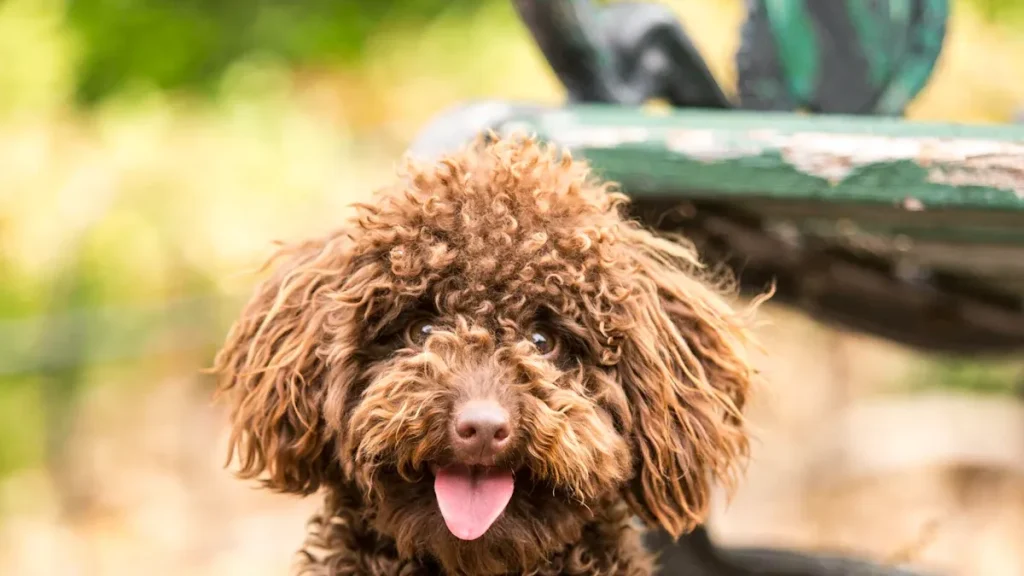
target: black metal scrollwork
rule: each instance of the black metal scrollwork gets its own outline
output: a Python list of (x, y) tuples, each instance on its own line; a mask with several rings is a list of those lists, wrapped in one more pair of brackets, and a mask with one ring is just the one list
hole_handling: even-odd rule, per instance
[(556, 74), (566, 88), (571, 102), (601, 102), (634, 105), (661, 98), (676, 107), (729, 108), (731, 104), (671, 10), (662, 5), (638, 2), (621, 2), (599, 6), (588, 0), (514, 0), (515, 7)]
[(663, 99), (675, 107), (724, 108), (734, 107), (758, 110), (805, 110), (822, 113), (899, 115), (927, 83), (942, 47), (949, 11), (948, 0), (838, 0), (827, 2), (808, 0), (746, 0), (747, 15), (737, 56), (739, 105), (730, 102), (672, 11), (664, 5), (646, 2), (597, 3), (591, 0), (512, 0), (515, 7), (573, 102), (601, 102), (635, 106), (652, 99)]

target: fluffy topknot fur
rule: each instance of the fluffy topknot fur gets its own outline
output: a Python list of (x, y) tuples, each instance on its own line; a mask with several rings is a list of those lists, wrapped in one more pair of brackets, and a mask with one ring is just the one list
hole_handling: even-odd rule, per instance
[[(721, 284), (708, 281), (691, 245), (653, 235), (623, 216), (626, 197), (592, 177), (586, 164), (524, 138), (482, 142), (432, 165), (409, 165), (398, 180), (334, 233), (280, 250), (273, 276), (261, 285), (230, 333), (215, 363), (221, 391), (232, 407), (232, 447), (244, 478), (260, 478), (271, 489), (296, 494), (325, 493), (324, 513), (313, 519), (303, 565), (308, 574), (650, 574), (653, 565), (630, 522), (633, 514), (677, 537), (705, 519), (713, 483), (731, 486), (749, 448), (741, 412), (755, 374), (747, 358), (746, 318), (725, 301)], [(432, 491), (431, 466), (451, 460), (449, 421), (453, 405), (470, 385), (492, 387), (517, 418), (515, 442), (500, 463), (516, 471), (516, 491), (505, 513), (480, 540), (456, 540), (443, 526)], [(409, 340), (406, 327), (426, 317), (434, 328), (424, 342)], [(554, 350), (541, 352), (528, 337), (541, 328), (557, 342)]]

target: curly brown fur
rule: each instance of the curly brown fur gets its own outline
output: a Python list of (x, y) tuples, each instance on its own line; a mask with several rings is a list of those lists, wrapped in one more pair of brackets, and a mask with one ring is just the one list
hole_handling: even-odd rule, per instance
[[(379, 533), (364, 519), (358, 495), (334, 491), (327, 497), (323, 510), (311, 519), (307, 527), (308, 533), (303, 550), (299, 553), (297, 573), (301, 576), (393, 576), (433, 576), (445, 574), (437, 560), (429, 557), (401, 556), (391, 540), (380, 538)], [(637, 527), (631, 524), (632, 516), (627, 506), (621, 501), (606, 503), (607, 507), (589, 521), (583, 529), (571, 528), (575, 534), (570, 545), (551, 555), (528, 571), (518, 572), (530, 576), (592, 575), (645, 576), (652, 573), (653, 560), (643, 547)]]
[[(626, 197), (592, 177), (586, 164), (523, 138), (474, 145), (433, 165), (409, 165), (393, 187), (380, 193), (372, 205), (361, 205), (346, 226), (328, 236), (283, 249), (275, 273), (258, 290), (231, 331), (214, 365), (232, 409), (232, 446), (244, 478), (259, 478), (272, 489), (301, 495), (324, 489), (325, 511), (313, 521), (308, 549), (326, 548), (325, 554), (306, 554), (305, 574), (650, 574), (652, 561), (640, 545), (626, 510), (678, 537), (706, 517), (712, 484), (731, 486), (749, 447), (741, 413), (755, 373), (747, 359), (746, 316), (731, 308), (687, 244), (653, 235), (622, 215)], [(507, 408), (515, 432), (491, 465), (515, 471), (515, 490), (506, 510), (479, 540), (458, 540), (446, 528), (433, 493), (433, 472), (462, 458), (452, 443), (452, 413), (468, 398), (483, 394)], [(433, 329), (420, 341), (408, 329), (426, 321)]]

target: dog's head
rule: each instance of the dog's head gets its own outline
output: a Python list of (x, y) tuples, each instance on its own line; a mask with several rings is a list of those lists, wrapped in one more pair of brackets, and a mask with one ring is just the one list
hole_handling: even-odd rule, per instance
[(262, 285), (232, 330), (216, 364), (234, 411), (232, 444), (245, 477), (259, 477), (276, 490), (308, 494), (323, 486), (356, 486), (364, 497), (367, 517), (375, 529), (394, 538), (401, 552), (432, 557), (454, 571), (493, 573), (526, 566), (580, 538), (582, 528), (601, 506), (625, 498), (639, 516), (677, 536), (704, 519), (712, 482), (730, 483), (748, 448), (741, 412), (754, 373), (746, 358), (747, 334), (743, 319), (702, 276), (692, 247), (652, 235), (621, 215), (625, 197), (591, 178), (585, 165), (526, 139), (477, 145), (436, 165), (409, 168), (396, 186), (362, 207), (347, 227), (327, 237), (285, 249), (274, 276)]

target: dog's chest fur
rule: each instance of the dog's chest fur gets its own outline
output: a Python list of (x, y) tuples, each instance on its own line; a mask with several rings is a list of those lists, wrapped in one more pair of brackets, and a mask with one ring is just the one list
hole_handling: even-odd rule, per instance
[[(337, 494), (328, 494), (320, 512), (310, 519), (304, 544), (298, 555), (298, 574), (302, 576), (476, 576), (469, 574), (450, 574), (430, 558), (401, 558), (393, 541), (373, 530), (361, 517), (361, 510), (349, 499)], [(654, 573), (654, 557), (643, 545), (641, 534), (623, 502), (604, 511), (584, 528), (582, 538), (528, 573), (532, 576), (648, 576)], [(503, 576), (519, 575), (523, 572), (516, 571)]]

